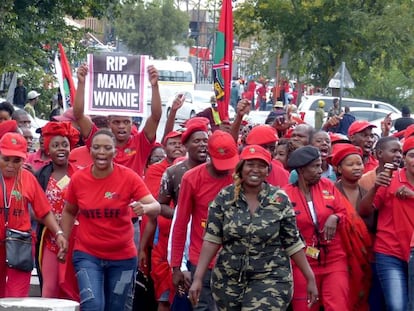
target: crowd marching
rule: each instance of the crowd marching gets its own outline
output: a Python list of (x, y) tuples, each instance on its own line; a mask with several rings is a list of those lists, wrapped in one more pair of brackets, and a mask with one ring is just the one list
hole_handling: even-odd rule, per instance
[(414, 310), (414, 198), (414, 125), (406, 125), (390, 136), (390, 121), (387, 117), (382, 124), (382, 137), (375, 137), (370, 122), (346, 118), (337, 101), (326, 119), (321, 100), (315, 124), (305, 124), (288, 98), (275, 102), (265, 124), (253, 125), (245, 121), (251, 109), (264, 109), (266, 102), (261, 100), (257, 104), (247, 97), (232, 103), (237, 111), (234, 120), (221, 120), (211, 108), (211, 117), (201, 114), (187, 120), (181, 129), (174, 130), (176, 113), (185, 99), (179, 96), (175, 99), (165, 125), (163, 137), (156, 137), (162, 112), (157, 69), (149, 65), (148, 73), (151, 90), (151, 111), (140, 132), (129, 116), (89, 116), (84, 113), (85, 82), (89, 68), (83, 64), (77, 71), (78, 85), (73, 108), (52, 115), (52, 120), (36, 132), (40, 134), (40, 149), (34, 150), (30, 139), (24, 136), (24, 130), (30, 126), (25, 110), (34, 115), (33, 102), (40, 94), (29, 93), (27, 107), (17, 110), (7, 103), (0, 103), (0, 166), (2, 202), (0, 225), (0, 297), (25, 297), (29, 295), (31, 270), (12, 265), (7, 238), (11, 231), (31, 232), (32, 256), (39, 278), (42, 297), (71, 299), (80, 302), (81, 311), (146, 310), (303, 310), (348, 311)]

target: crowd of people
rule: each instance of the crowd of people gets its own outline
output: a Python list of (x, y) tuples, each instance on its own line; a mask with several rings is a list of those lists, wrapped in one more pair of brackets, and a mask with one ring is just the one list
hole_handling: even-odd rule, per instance
[[(317, 127), (305, 123), (296, 113), (294, 105), (277, 101), (265, 124), (250, 124), (245, 120), (253, 106), (249, 98), (237, 99), (235, 120), (211, 124), (211, 118), (199, 116), (188, 119), (180, 129), (174, 129), (176, 112), (184, 104), (181, 97), (175, 99), (165, 124), (163, 137), (156, 137), (162, 112), (157, 69), (149, 65), (148, 72), (151, 88), (151, 111), (140, 131), (129, 116), (87, 116), (84, 112), (85, 82), (89, 68), (83, 64), (77, 70), (78, 86), (73, 107), (53, 117), (47, 125), (39, 129), (40, 145), (38, 150), (32, 150), (29, 139), (23, 133), (31, 125), (26, 110), (16, 110), (8, 103), (0, 103), (0, 168), (3, 202), (0, 233), (4, 242), (6, 228), (32, 233), (33, 241), (33, 256), (39, 276), (42, 297), (71, 299), (80, 302), (81, 310), (262, 310), (381, 310), (414, 310), (414, 211), (414, 125), (399, 121), (399, 132), (389, 136), (388, 120), (384, 120), (383, 137), (376, 139), (371, 130), (376, 126), (366, 121), (350, 120), (345, 133), (331, 131), (342, 112), (336, 102), (326, 118), (318, 119)], [(5, 242), (0, 247), (0, 297), (24, 297), (29, 295), (30, 272), (7, 265)], [(146, 294), (138, 290), (143, 286)]]

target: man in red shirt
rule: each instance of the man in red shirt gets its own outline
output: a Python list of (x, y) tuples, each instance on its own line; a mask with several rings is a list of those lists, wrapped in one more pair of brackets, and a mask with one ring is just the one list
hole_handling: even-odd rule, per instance
[[(155, 142), (157, 128), (160, 120), (162, 112), (161, 101), (158, 84), (158, 79), (159, 75), (157, 70), (152, 66), (148, 66), (148, 72), (152, 91), (151, 110), (151, 114), (148, 118), (142, 131), (135, 134), (131, 134), (132, 122), (132, 117), (128, 116), (109, 116), (108, 119), (110, 129), (114, 133), (116, 140), (116, 155), (113, 162), (123, 165), (132, 169), (142, 177), (145, 164)], [(73, 111), (82, 135), (85, 139), (86, 145), (89, 145), (92, 136), (98, 129), (89, 118), (85, 116), (84, 111), (85, 78), (88, 72), (88, 67), (82, 64), (78, 69), (77, 75), (78, 79), (78, 84)]]
[[(190, 124), (181, 137), (181, 143), (186, 147), (188, 156), (185, 160), (178, 163), (167, 168), (161, 179), (161, 186), (158, 182), (159, 187), (158, 200), (161, 205), (161, 214), (156, 218), (151, 218), (146, 227), (141, 242), (141, 249), (146, 249), (155, 231), (155, 225), (158, 225), (158, 241), (154, 245), (151, 257), (151, 276), (154, 282), (155, 295), (159, 305), (158, 310), (169, 310), (170, 306), (169, 300), (172, 298), (175, 291), (172, 280), (171, 269), (167, 259), (168, 240), (170, 233), (170, 229), (175, 207), (177, 203), (180, 186), (182, 178), (185, 172), (203, 163), (207, 160), (207, 155), (208, 127), (201, 118), (195, 117)], [(140, 268), (145, 270), (147, 258), (141, 251), (140, 256)], [(191, 276), (188, 271), (186, 277), (191, 283)]]
[(363, 152), (364, 174), (374, 169), (378, 166), (378, 161), (372, 154), (372, 150), (374, 143), (374, 137), (372, 131), (372, 129), (376, 127), (375, 125), (371, 124), (367, 121), (363, 120), (358, 120), (353, 122), (350, 126), (348, 130), (348, 136), (352, 144), (361, 148)]
[[(171, 266), (173, 270), (173, 282), (176, 287), (180, 286), (185, 287), (184, 276), (180, 269), (185, 245), (187, 230), (187, 223), (192, 219), (190, 238), (189, 257), (188, 265), (193, 276), (200, 255), (207, 218), (209, 205), (214, 199), (220, 190), (224, 187), (232, 183), (232, 173), (239, 160), (237, 146), (232, 136), (228, 133), (218, 130), (213, 133), (208, 142), (208, 150), (210, 157), (210, 162), (205, 163), (198, 166), (185, 173), (181, 182), (180, 193), (176, 210), (176, 221), (173, 228), (172, 235), (172, 243)], [(205, 278), (204, 286), (201, 293), (199, 303), (193, 310), (215, 310), (215, 304), (211, 295), (210, 282), (212, 262), (209, 267), (210, 269)]]

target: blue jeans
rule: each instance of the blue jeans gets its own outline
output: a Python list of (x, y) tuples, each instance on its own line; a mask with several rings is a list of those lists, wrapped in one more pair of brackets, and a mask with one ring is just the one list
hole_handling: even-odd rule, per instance
[(408, 281), (408, 290), (409, 296), (408, 294), (409, 300), (408, 311), (414, 311), (414, 248), (411, 248), (410, 255), (410, 257), (408, 265), (408, 276), (409, 274)]
[(137, 257), (124, 260), (104, 260), (80, 251), (74, 251), (73, 258), (73, 262), (75, 269), (79, 288), (81, 308), (82, 311), (110, 311), (115, 310), (120, 311), (124, 310), (125, 305), (133, 283), (137, 264)]
[(395, 257), (379, 253), (375, 253), (375, 258), (378, 277), (380, 281), (384, 296), (386, 305), (388, 311), (406, 311), (408, 302), (408, 263)]

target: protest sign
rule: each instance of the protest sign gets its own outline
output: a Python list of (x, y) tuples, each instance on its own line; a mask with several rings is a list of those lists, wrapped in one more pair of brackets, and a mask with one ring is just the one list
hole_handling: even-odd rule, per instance
[(89, 73), (85, 82), (85, 113), (89, 115), (106, 115), (137, 116), (146, 117), (148, 80), (147, 68), (148, 56), (129, 55), (116, 53), (102, 53), (98, 55), (88, 54), (88, 61)]

